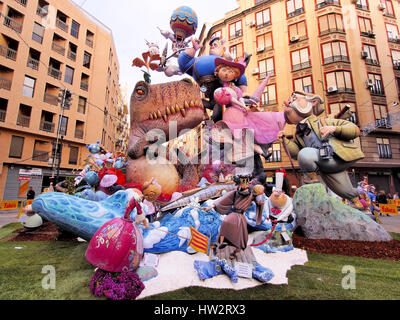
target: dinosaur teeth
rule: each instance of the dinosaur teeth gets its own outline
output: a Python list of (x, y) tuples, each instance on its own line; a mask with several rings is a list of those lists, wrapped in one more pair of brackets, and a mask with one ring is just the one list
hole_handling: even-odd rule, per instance
[(157, 113), (158, 118), (161, 118), (162, 116), (162, 114), (160, 110), (158, 110)]
[(172, 106), (170, 108), (172, 114), (175, 114), (176, 112), (175, 108), (176, 107)]
[(153, 120), (153, 114), (151, 113), (149, 113), (149, 119), (152, 120)]
[(198, 101), (195, 101), (195, 107), (200, 107), (201, 105), (202, 104)]
[(153, 112), (153, 118), (155, 119), (159, 118), (158, 117), (156, 112)]
[(184, 107), (185, 109), (189, 109), (189, 107), (190, 107), (188, 102), (186, 100), (184, 103)]
[(166, 122), (168, 121), (167, 115), (163, 115), (162, 117), (165, 123)]
[(183, 117), (187, 116), (186, 115), (186, 113), (185, 109), (181, 108), (183, 109), (180, 109), (180, 111)]
[(193, 101), (194, 100), (190, 101), (190, 107), (193, 107), (191, 108), (195, 107), (195, 105)]
[(179, 112), (180, 108), (178, 104), (176, 104), (175, 107), (175, 111), (176, 113)]
[(168, 116), (171, 115), (171, 112), (169, 107), (166, 108), (166, 113)]

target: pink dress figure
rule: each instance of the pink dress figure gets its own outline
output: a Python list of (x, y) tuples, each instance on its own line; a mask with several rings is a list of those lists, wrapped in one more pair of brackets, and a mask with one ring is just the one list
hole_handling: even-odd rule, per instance
[[(216, 66), (216, 76), (224, 82), (224, 86), (216, 90), (214, 94), (214, 97), (218, 104), (228, 106), (223, 116), (223, 120), (218, 122), (216, 126), (221, 128), (228, 127), (236, 140), (242, 137), (241, 129), (248, 129), (254, 131), (255, 149), (256, 152), (266, 156), (270, 144), (276, 140), (280, 129), (279, 122), (284, 128), (285, 122), (284, 112), (254, 112), (249, 110), (242, 101), (242, 92), (239, 87), (229, 86), (229, 81), (235, 80), (234, 76), (241, 76), (244, 72), (245, 68), (245, 64), (240, 61), (236, 62), (229, 61), (217, 58), (215, 62)], [(259, 100), (269, 80), (270, 75), (267, 77), (254, 92), (253, 97)], [(230, 73), (231, 77), (227, 76), (227, 69), (239, 69), (240, 73)]]

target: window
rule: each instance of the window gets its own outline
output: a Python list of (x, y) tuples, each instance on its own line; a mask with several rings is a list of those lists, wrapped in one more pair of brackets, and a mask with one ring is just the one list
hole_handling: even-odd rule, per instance
[(320, 31), (320, 35), (329, 34), (327, 33), (336, 32), (344, 32), (342, 17), (340, 14), (332, 13), (333, 14), (329, 14), (322, 16), (318, 17)]
[(229, 28), (229, 35), (230, 40), (242, 36), (242, 21), (240, 20), (235, 23), (231, 24)]
[(352, 93), (354, 92), (351, 78), (351, 73), (348, 71), (334, 71), (336, 72), (331, 72), (326, 74), (326, 82), (328, 94), (336, 93), (341, 92), (348, 92)]
[(274, 162), (280, 162), (282, 161), (281, 150), (281, 144), (279, 143), (274, 143), (270, 149), (267, 151), (272, 153), (272, 156), (268, 159), (266, 161), (267, 163)]
[(59, 116), (59, 120), (60, 124), (59, 123), (60, 133), (61, 135), (65, 135), (67, 134), (68, 118), (69, 117)]
[(276, 84), (271, 84), (273, 85), (269, 85), (265, 88), (261, 98), (261, 106), (272, 105), (270, 104), (275, 104), (277, 103), (276, 90)]
[(368, 36), (372, 33), (373, 33), (372, 23), (370, 19), (369, 18), (359, 17), (358, 16), (360, 31), (362, 35), (364, 35)]
[(366, 59), (366, 63), (372, 65), (378, 65), (379, 67), (379, 63), (377, 55), (376, 47), (372, 45), (369, 45), (363, 44), (363, 53), (364, 51), (367, 55)]
[(308, 77), (305, 77), (297, 79), (294, 80), (294, 91), (298, 91), (306, 93), (314, 93), (313, 87), (312, 78), (311, 76), (306, 76)]
[(339, 114), (340, 111), (347, 106), (350, 108), (349, 110), (351, 114), (351, 117), (347, 118), (346, 120), (353, 122), (354, 124), (358, 124), (358, 120), (355, 103), (351, 102), (340, 102), (336, 103), (329, 104), (330, 114), (335, 115)]
[(306, 21), (302, 21), (291, 25), (289, 25), (289, 37), (290, 41), (294, 41), (299, 40), (306, 39), (307, 37)]
[(33, 98), (34, 94), (35, 83), (36, 81), (35, 79), (28, 76), (27, 77), (26, 75), (24, 80), (22, 94), (27, 97)]
[(256, 28), (258, 29), (271, 24), (270, 12), (270, 8), (268, 8), (264, 10), (257, 13), (256, 14)]
[(32, 36), (32, 39), (37, 42), (41, 44), (42, 44), (44, 35), (44, 32), (45, 28), (39, 24), (35, 22), (34, 24)]
[(381, 75), (369, 73), (368, 76), (368, 82), (371, 94), (376, 95), (385, 95), (384, 90), (382, 79)]
[(71, 35), (75, 37), (76, 38), (78, 38), (79, 34), (79, 30), (80, 26), (76, 21), (72, 20), (71, 29)]
[(85, 114), (86, 112), (86, 107), (87, 99), (83, 97), (79, 97), (78, 107), (77, 111), (80, 113)]
[(23, 147), (24, 143), (24, 137), (16, 136), (13, 135), (11, 139), (9, 154), (9, 157), (12, 158), (19, 158), (19, 160), (22, 156)]
[(78, 147), (70, 146), (69, 163), (69, 164), (76, 165), (78, 162), (78, 157), (79, 149)]
[(308, 50), (308, 47), (302, 49), (291, 52), (292, 70), (293, 71), (295, 71), (310, 67), (309, 48)]
[(380, 128), (384, 127), (384, 128), (388, 127), (388, 109), (386, 105), (380, 105), (374, 104), (374, 112), (376, 123), (376, 127)]
[(392, 50), (391, 53), (393, 64), (395, 69), (400, 70), (400, 51)]
[(67, 83), (68, 83), (72, 85), (73, 81), (74, 71), (74, 69), (68, 66), (66, 66), (64, 81)]
[(101, 144), (104, 145), (105, 143), (105, 139), (106, 133), (104, 129), (102, 129), (102, 135)]
[(395, 18), (394, 10), (393, 5), (391, 0), (382, 0), (381, 3), (385, 4), (385, 8), (386, 7), (383, 14), (386, 16), (390, 17)]
[(288, 18), (295, 16), (304, 12), (303, 1), (304, 0), (288, 0), (287, 2), (286, 0)]
[(271, 32), (259, 36), (256, 38), (257, 44), (257, 52), (263, 52), (261, 51), (272, 49), (273, 47), (272, 33)]
[(222, 38), (222, 32), (223, 31), (219, 30), (215, 32), (214, 32), (211, 37), (211, 39), (214, 38)]
[(368, 6), (368, 0), (357, 0), (356, 5), (356, 7), (363, 10), (367, 10), (369, 9)]
[(241, 43), (234, 46), (231, 46), (229, 50), (231, 54), (233, 59), (240, 58), (238, 57), (243, 57), (244, 55), (243, 47), (243, 43)]
[(349, 62), (349, 60), (347, 52), (347, 46), (345, 42), (339, 41), (334, 41), (336, 42), (332, 42), (326, 43), (322, 45), (323, 59), (323, 63), (326, 64), (334, 62), (339, 61)]
[(87, 52), (84, 52), (83, 66), (87, 67), (85, 68), (90, 68), (91, 60), (91, 54)]
[(376, 138), (377, 148), (378, 146), (378, 152), (379, 158), (387, 159), (391, 159), (392, 157), (392, 153), (389, 139), (381, 138)]
[(265, 79), (268, 73), (273, 73), (271, 74), (275, 75), (274, 62), (274, 61), (273, 57), (266, 59), (258, 62), (259, 68), (259, 79)]
[(386, 23), (387, 36), (389, 41), (396, 42), (399, 37), (398, 27), (395, 25)]

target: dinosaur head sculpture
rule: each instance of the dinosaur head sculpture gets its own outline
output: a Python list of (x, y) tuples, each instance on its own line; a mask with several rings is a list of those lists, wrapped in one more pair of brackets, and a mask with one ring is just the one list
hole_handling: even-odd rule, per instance
[(199, 87), (189, 79), (182, 79), (184, 80), (152, 85), (142, 81), (138, 82), (135, 87), (131, 97), (130, 109), (131, 127), (128, 156), (132, 159), (136, 159), (144, 155), (144, 148), (153, 142), (148, 140), (147, 133), (154, 129), (158, 129), (163, 131), (167, 141), (176, 137), (174, 136), (170, 137), (170, 129), (171, 126), (177, 128), (177, 136), (184, 129), (189, 129), (194, 128), (203, 121), (204, 114), (204, 110), (200, 94)]

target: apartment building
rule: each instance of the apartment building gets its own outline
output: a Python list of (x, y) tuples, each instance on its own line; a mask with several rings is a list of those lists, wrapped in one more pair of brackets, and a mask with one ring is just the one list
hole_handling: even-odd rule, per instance
[[(203, 27), (200, 37), (204, 46), (200, 54), (207, 54), (209, 49), (208, 43), (212, 36), (217, 35), (224, 37), (231, 53), (235, 57), (242, 56), (244, 51), (253, 55), (246, 71), (250, 93), (254, 90), (266, 76), (269, 71), (274, 74), (264, 92), (260, 106), (264, 111), (283, 111), (283, 102), (295, 90), (318, 94), (323, 98), (326, 114), (336, 114), (348, 104), (352, 115), (349, 119), (366, 131), (358, 141), (367, 158), (357, 162), (350, 172), (354, 183), (365, 176), (380, 189), (393, 192), (400, 191), (400, 127), (398, 123), (400, 86), (400, 37), (399, 32), (400, 2), (392, 0), (238, 0), (238, 8), (225, 14), (223, 19)], [(281, 143), (277, 141), (273, 146), (273, 155), (265, 166), (266, 171), (271, 177), (277, 168), (283, 167), (287, 170), (291, 184), (297, 184), (288, 158)], [(285, 129), (288, 135), (293, 135), (295, 127), (287, 125)], [(300, 166), (294, 161), (297, 171)]]
[[(60, 180), (80, 169), (88, 153), (86, 145), (99, 141), (102, 148), (112, 152), (116, 150), (116, 142), (119, 136), (118, 126), (121, 122), (124, 104), (121, 100), (119, 82), (119, 64), (111, 30), (71, 1), (41, 0), (0, 0), (0, 143), (3, 149), (0, 155), (0, 199), (10, 199), (14, 200), (23, 198), (28, 186), (32, 186), (38, 195), (49, 183), (49, 179), (54, 173), (59, 164), (58, 172)], [(71, 106), (62, 109), (58, 99), (61, 88), (66, 88), (73, 92)]]

